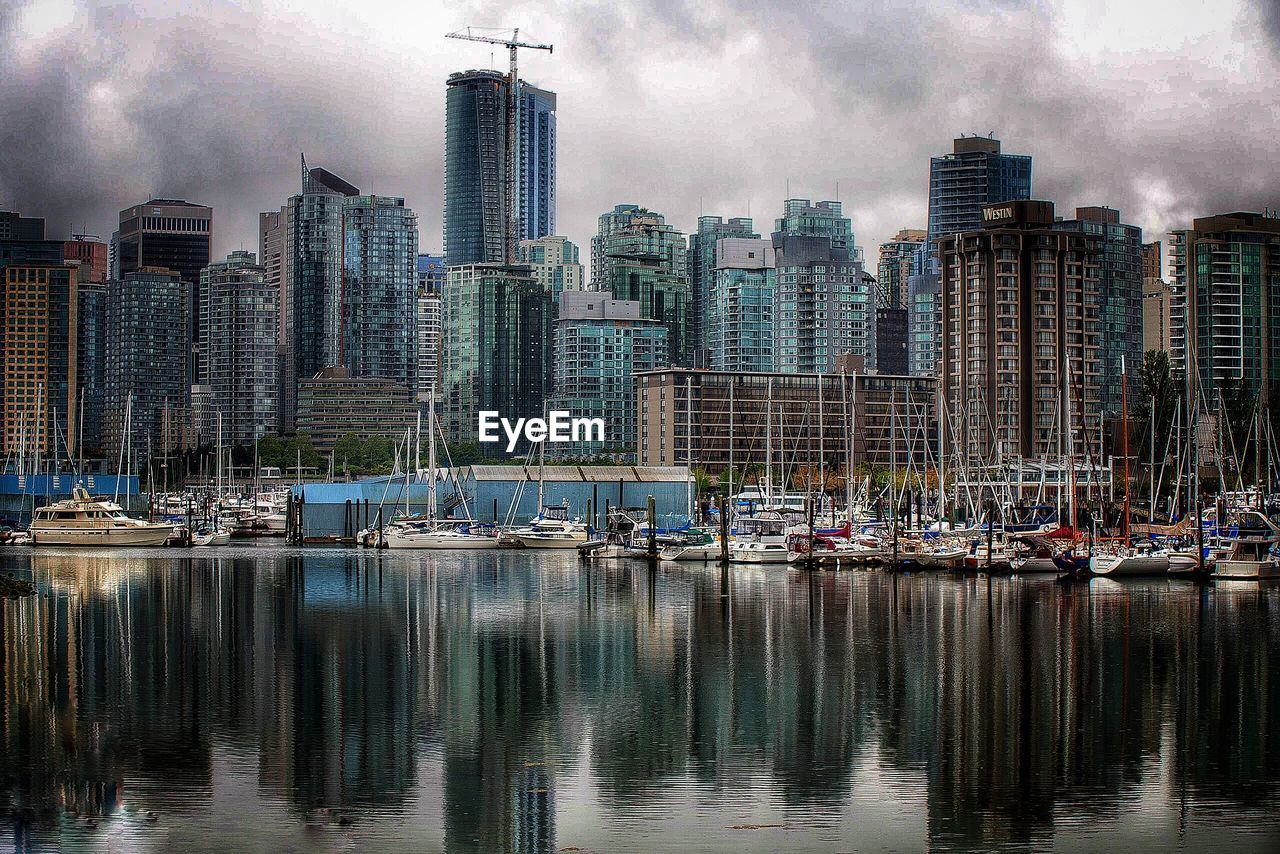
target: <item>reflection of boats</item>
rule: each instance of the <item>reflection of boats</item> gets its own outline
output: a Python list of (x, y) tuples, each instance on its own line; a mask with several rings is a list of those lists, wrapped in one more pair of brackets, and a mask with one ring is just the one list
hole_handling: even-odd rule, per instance
[(161, 546), (174, 532), (174, 525), (149, 522), (129, 517), (120, 506), (104, 497), (91, 497), (80, 485), (73, 487), (72, 498), (36, 509), (29, 527), (32, 543), (36, 545), (131, 546)]

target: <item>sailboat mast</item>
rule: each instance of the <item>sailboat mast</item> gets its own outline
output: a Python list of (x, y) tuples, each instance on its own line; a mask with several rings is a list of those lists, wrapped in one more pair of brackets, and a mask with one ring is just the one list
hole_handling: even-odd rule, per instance
[(1122, 451), (1124, 455), (1124, 487), (1122, 529), (1125, 544), (1127, 545), (1130, 532), (1130, 480), (1129, 457), (1129, 430), (1127, 400), (1127, 384), (1124, 380), (1125, 376), (1125, 358), (1122, 354), (1121, 359), (1122, 422)]
[(434, 397), (434, 385), (429, 386), (427, 411), (428, 459), (427, 475), (428, 479), (428, 505), (427, 512), (429, 521), (434, 522), (436, 517), (437, 497), (436, 491), (437, 477), (436, 469), (437, 465), (435, 446)]

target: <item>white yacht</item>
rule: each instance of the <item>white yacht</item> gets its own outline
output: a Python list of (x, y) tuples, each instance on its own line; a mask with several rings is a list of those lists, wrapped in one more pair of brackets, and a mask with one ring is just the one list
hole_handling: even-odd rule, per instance
[(1167, 575), (1170, 568), (1170, 559), (1167, 553), (1162, 553), (1152, 548), (1149, 542), (1132, 547), (1123, 547), (1096, 551), (1090, 560), (1090, 570), (1094, 575), (1111, 577), (1130, 576), (1156, 576)]
[(1257, 580), (1280, 578), (1280, 528), (1258, 511), (1251, 510), (1241, 514), (1238, 537), (1234, 541), (1229, 554), (1217, 560), (1213, 570), (1213, 578), (1231, 580)]
[(766, 511), (751, 517), (740, 517), (736, 523), (735, 539), (729, 544), (730, 561), (742, 563), (788, 564), (789, 552), (787, 541), (787, 522), (778, 512)]
[(588, 541), (587, 525), (577, 520), (569, 520), (567, 506), (547, 506), (539, 516), (532, 520), (529, 526), (508, 532), (502, 536), (507, 541), (528, 548), (553, 549), (574, 549)]
[(162, 546), (175, 530), (175, 526), (168, 523), (153, 523), (129, 517), (119, 505), (104, 497), (91, 497), (83, 487), (76, 485), (70, 499), (35, 509), (29, 531), (33, 545), (136, 546)]
[(499, 543), (496, 531), (488, 530), (469, 519), (446, 519), (441, 520), (393, 523), (384, 530), (382, 535), (384, 544), (389, 548), (447, 550), (476, 550), (497, 548)]

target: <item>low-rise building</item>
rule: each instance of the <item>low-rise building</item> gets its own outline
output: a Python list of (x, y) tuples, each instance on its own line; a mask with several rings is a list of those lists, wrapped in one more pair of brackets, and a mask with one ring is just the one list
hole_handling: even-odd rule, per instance
[(376, 436), (394, 439), (416, 424), (418, 413), (415, 390), (399, 382), (382, 378), (352, 377), (350, 370), (334, 367), (322, 370), (312, 377), (299, 383), (298, 396), (297, 430), (308, 435), (319, 452), (328, 453), (342, 436), (353, 434), (361, 438)]

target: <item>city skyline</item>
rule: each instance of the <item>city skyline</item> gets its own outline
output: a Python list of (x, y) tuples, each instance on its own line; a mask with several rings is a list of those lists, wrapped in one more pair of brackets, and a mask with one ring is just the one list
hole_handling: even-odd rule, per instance
[[(555, 54), (522, 56), (522, 78), (556, 92), (561, 130), (557, 233), (586, 246), (600, 213), (627, 201), (657, 209), (680, 231), (692, 232), (699, 214), (750, 215), (765, 222), (785, 196), (841, 200), (873, 270), (877, 247), (901, 229), (927, 225), (927, 161), (961, 133), (995, 134), (1008, 149), (1036, 157), (1036, 197), (1054, 199), (1063, 210), (1105, 203), (1153, 236), (1185, 226), (1204, 210), (1260, 210), (1272, 206), (1280, 169), (1270, 156), (1274, 122), (1261, 82), (1280, 69), (1280, 12), (1257, 1), (1174, 12), (1158, 4), (1010, 4), (996, 11), (944, 5), (917, 15), (915, 29), (900, 27), (902, 10), (844, 4), (820, 5), (795, 20), (775, 21), (764, 4), (726, 0), (708, 5), (609, 10), (480, 5), (464, 10), (401, 6), (336, 11), (325, 3), (307, 7), (311, 17), (301, 22), (265, 7), (215, 3), (199, 16), (144, 2), (126, 10), (93, 3), (26, 2), (0, 14), (0, 103), (30, 118), (4, 144), (12, 154), (0, 168), (0, 206), (47, 218), (51, 237), (82, 230), (108, 237), (119, 209), (146, 197), (186, 198), (216, 208), (213, 257), (256, 247), (256, 217), (292, 191), (297, 150), (364, 185), (399, 195), (420, 215), (424, 252), (442, 248), (444, 81), (455, 70), (505, 66), (501, 52), (444, 40), (443, 33), (470, 24), (504, 24), (558, 45)], [(361, 44), (323, 63), (293, 54), (288, 69), (258, 61), (282, 55), (287, 40), (315, 38), (322, 44)], [(740, 98), (751, 93), (779, 109), (743, 112)], [(837, 83), (823, 91), (796, 86), (797, 73)]]

